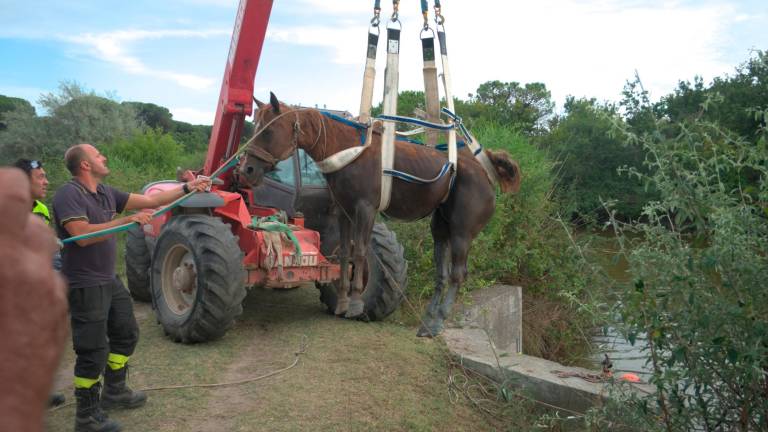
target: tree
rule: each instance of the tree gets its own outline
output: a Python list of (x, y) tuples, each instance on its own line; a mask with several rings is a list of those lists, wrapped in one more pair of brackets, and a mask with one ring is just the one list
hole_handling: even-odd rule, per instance
[(652, 195), (644, 191), (640, 182), (618, 172), (619, 168), (626, 166), (642, 168), (645, 153), (641, 149), (627, 145), (618, 137), (611, 134), (617, 110), (615, 106), (608, 104), (600, 104), (594, 99), (577, 99), (570, 97), (566, 99), (564, 116), (558, 120), (553, 130), (541, 138), (540, 143), (560, 165), (555, 172), (559, 174), (556, 183), (560, 194), (575, 214), (584, 216), (593, 215), (606, 215), (603, 211), (603, 202), (612, 199), (617, 199), (616, 209), (624, 217), (630, 218), (638, 216), (643, 205)]
[(148, 127), (154, 129), (160, 128), (165, 133), (173, 132), (175, 130), (175, 126), (172, 114), (170, 112), (167, 108), (152, 103), (136, 102), (122, 102), (121, 104), (129, 107), (135, 111), (139, 120)]
[(470, 95), (471, 102), (482, 105), (486, 109), (478, 109), (477, 113), (488, 120), (501, 124), (512, 125), (522, 132), (529, 135), (535, 135), (543, 133), (546, 129), (547, 120), (552, 116), (554, 109), (554, 103), (551, 99), (551, 94), (543, 83), (528, 83), (522, 86), (517, 82), (488, 81), (479, 86), (475, 96)]

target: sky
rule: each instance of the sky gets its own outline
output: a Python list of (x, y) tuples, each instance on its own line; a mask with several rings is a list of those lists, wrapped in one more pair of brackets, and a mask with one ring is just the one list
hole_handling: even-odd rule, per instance
[[(672, 91), (679, 81), (701, 76), (708, 84), (714, 77), (730, 74), (756, 50), (768, 50), (768, 4), (763, 0), (558, 0), (519, 1), (497, 0), (442, 0), (454, 96), (464, 99), (485, 81), (544, 82), (560, 110), (567, 96), (596, 98), (601, 101), (619, 101), (624, 83), (638, 74), (654, 100)], [(120, 101), (150, 102), (169, 108), (175, 119), (198, 124), (212, 124), (239, 0), (100, 0), (38, 1), (0, 0), (0, 94), (24, 98), (35, 104), (41, 94), (55, 92), (61, 82), (71, 81)], [(255, 97), (266, 100), (271, 90), (284, 102), (358, 112), (372, 0), (275, 0), (255, 83)], [(418, 0), (401, 0), (400, 90), (423, 90), (422, 66), (419, 37), (423, 23)], [(381, 101), (385, 62), (384, 35), (379, 44), (377, 81), (374, 103)], [(392, 2), (382, 1), (383, 17), (392, 13)]]

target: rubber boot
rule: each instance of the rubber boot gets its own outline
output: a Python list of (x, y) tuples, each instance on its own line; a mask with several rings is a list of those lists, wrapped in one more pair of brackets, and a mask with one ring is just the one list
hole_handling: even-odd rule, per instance
[(102, 405), (106, 410), (123, 408), (132, 409), (143, 406), (147, 400), (147, 396), (144, 392), (132, 390), (127, 384), (128, 366), (115, 370), (107, 367), (104, 376), (104, 390), (102, 396)]
[(75, 393), (76, 403), (75, 432), (119, 432), (123, 429), (120, 424), (113, 420), (109, 419), (105, 412), (101, 408), (100, 401), (101, 385), (98, 383), (90, 388), (76, 388)]

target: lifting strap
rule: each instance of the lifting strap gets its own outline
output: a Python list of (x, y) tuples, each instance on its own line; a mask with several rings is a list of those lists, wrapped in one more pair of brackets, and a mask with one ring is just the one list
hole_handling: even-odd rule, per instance
[[(385, 71), (384, 86), (383, 115), (397, 115), (397, 109), (399, 70), (399, 55), (401, 26), (398, 16), (399, 0), (393, 0), (393, 12), (390, 23), (387, 27), (387, 63)], [(383, 213), (389, 205), (391, 196), (392, 177), (383, 174), (387, 170), (392, 170), (394, 165), (395, 138), (396, 126), (394, 122), (385, 122), (383, 126), (381, 155), (382, 169), (380, 201), (378, 211)]]
[(374, 7), (374, 15), (370, 22), (366, 59), (363, 81), (359, 117), (359, 121), (364, 123), (369, 121), (370, 117), (376, 72), (375, 66), (378, 42), (380, 33), (380, 0), (376, 0)]
[[(440, 104), (437, 74), (437, 68), (435, 60), (435, 50), (434, 31), (429, 27), (428, 12), (428, 0), (421, 0), (421, 6), (424, 23), (420, 36), (422, 48), (423, 68), (423, 77), (424, 81), (427, 121), (434, 123), (440, 122)], [(433, 148), (438, 143), (439, 133), (434, 130), (426, 130), (425, 144)]]
[[(441, 13), (440, 0), (435, 0), (435, 19), (437, 26), (443, 72), (443, 84), (447, 107), (451, 112), (455, 112), (454, 103), (451, 91), (451, 77), (448, 60), (446, 38), (444, 24), (444, 18)], [(455, 129), (451, 129), (448, 133), (448, 155), (449, 163), (456, 169), (457, 156), (456, 139), (456, 134)]]

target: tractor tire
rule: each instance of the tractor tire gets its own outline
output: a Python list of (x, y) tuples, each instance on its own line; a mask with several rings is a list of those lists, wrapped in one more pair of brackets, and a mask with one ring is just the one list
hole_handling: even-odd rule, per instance
[(165, 332), (174, 342), (191, 343), (204, 342), (219, 339), (233, 326), (235, 318), (242, 314), (242, 302), (246, 295), (246, 272), (242, 265), (243, 254), (229, 226), (217, 218), (204, 215), (175, 216), (163, 230), (157, 241), (152, 262), (151, 278), (152, 298), (157, 317)]
[[(395, 233), (391, 231), (384, 224), (376, 223), (373, 229), (367, 259), (367, 279), (365, 289), (363, 293), (364, 311), (370, 321), (381, 321), (397, 309), (404, 299), (404, 295), (407, 284), (407, 262), (404, 257), (403, 247), (397, 240)], [(320, 299), (326, 306), (329, 313), (333, 314), (335, 310), (337, 301), (337, 288), (338, 281), (331, 284), (317, 284), (320, 291)]]
[(135, 226), (127, 231), (125, 246), (125, 257), (126, 273), (128, 288), (133, 298), (138, 301), (145, 302), (151, 302), (150, 281), (150, 276), (151, 256), (145, 240), (144, 232), (140, 226)]

